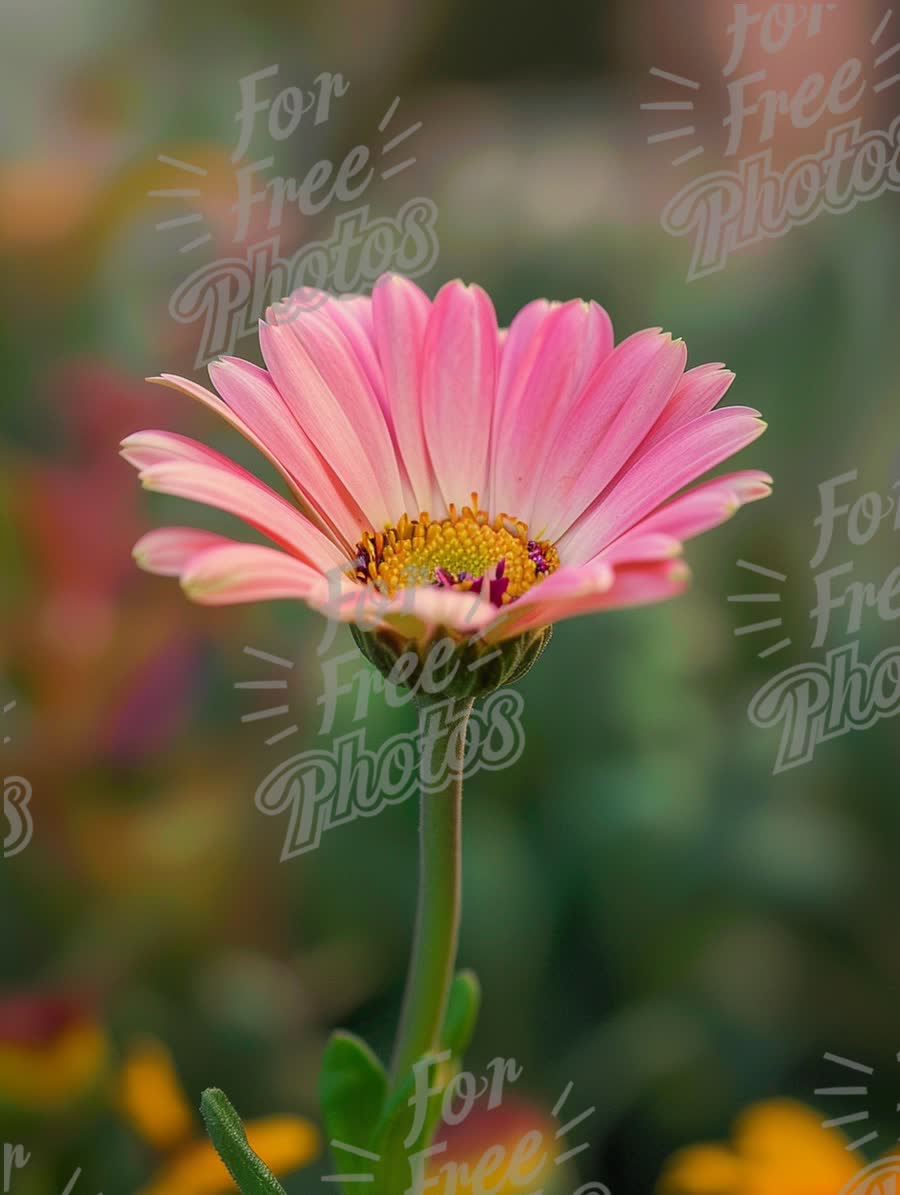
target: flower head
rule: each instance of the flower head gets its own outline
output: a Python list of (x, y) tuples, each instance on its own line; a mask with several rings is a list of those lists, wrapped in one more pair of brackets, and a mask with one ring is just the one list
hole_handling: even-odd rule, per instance
[(540, 636), (554, 621), (603, 609), (659, 600), (681, 592), (688, 574), (678, 558), (682, 542), (726, 520), (740, 505), (768, 495), (770, 480), (763, 472), (738, 472), (679, 493), (765, 430), (755, 410), (739, 407), (714, 410), (734, 376), (718, 364), (686, 370), (686, 347), (658, 329), (640, 331), (616, 346), (609, 317), (596, 303), (533, 301), (502, 331), (488, 295), (478, 287), (449, 282), (432, 301), (409, 280), (386, 275), (369, 298), (320, 298), (313, 311), (288, 302), (270, 310), (259, 331), (265, 369), (228, 356), (209, 367), (218, 395), (192, 382), (166, 375), (157, 380), (185, 392), (217, 412), (267, 456), (294, 494), (289, 503), (239, 466), (194, 440), (153, 430), (129, 436), (122, 447), (146, 488), (208, 504), (239, 516), (277, 546), (242, 543), (188, 528), (168, 528), (145, 535), (135, 549), (138, 562), (151, 572), (178, 576), (189, 597), (210, 605), (296, 597), (323, 612), (378, 634), (427, 643), (438, 631), (479, 650), (527, 635)]

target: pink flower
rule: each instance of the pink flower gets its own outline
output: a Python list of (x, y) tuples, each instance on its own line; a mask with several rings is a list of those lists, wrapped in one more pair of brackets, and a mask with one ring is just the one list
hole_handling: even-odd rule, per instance
[(387, 275), (369, 298), (325, 299), (313, 310), (272, 309), (259, 329), (266, 370), (229, 356), (209, 366), (219, 396), (193, 382), (165, 375), (157, 381), (184, 391), (218, 413), (269, 458), (295, 496), (291, 503), (231, 461), (194, 440), (159, 431), (138, 432), (124, 440), (123, 455), (138, 469), (145, 488), (197, 501), (237, 515), (277, 547), (240, 543), (198, 530), (167, 527), (144, 536), (134, 550), (139, 564), (151, 572), (178, 576), (191, 599), (212, 605), (296, 597), (345, 621), (422, 640), (439, 627), (492, 644), (579, 614), (663, 599), (681, 592), (689, 574), (678, 558), (684, 541), (725, 521), (740, 505), (768, 495), (771, 478), (760, 472), (739, 472), (678, 492), (760, 435), (765, 428), (756, 411), (741, 406), (714, 410), (734, 376), (718, 364), (686, 370), (686, 345), (658, 329), (642, 330), (615, 346), (610, 318), (596, 303), (533, 301), (502, 331), (485, 291), (451, 281), (432, 302), (411, 281)]

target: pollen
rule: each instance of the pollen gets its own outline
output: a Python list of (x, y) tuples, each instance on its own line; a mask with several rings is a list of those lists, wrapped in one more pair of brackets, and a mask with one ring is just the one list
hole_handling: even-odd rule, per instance
[(450, 503), (448, 519), (433, 522), (425, 511), (413, 520), (406, 514), (380, 532), (364, 532), (358, 546), (353, 572), (358, 581), (371, 584), (389, 596), (406, 587), (432, 585), (479, 593), (487, 582), (491, 601), (498, 606), (515, 600), (559, 567), (559, 558), (552, 544), (531, 538), (527, 524), (502, 513), (492, 520), (488, 512), (479, 508), (477, 493), (472, 495), (472, 504), (459, 510)]

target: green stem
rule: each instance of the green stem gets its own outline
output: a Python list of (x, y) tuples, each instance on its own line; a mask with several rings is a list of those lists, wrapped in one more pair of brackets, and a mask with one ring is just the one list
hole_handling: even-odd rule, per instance
[(474, 702), (469, 698), (455, 705), (456, 715), (447, 727), (426, 740), (423, 730), (430, 704), (423, 700), (420, 707), (420, 753), (423, 769), (430, 752), (431, 759), (446, 761), (446, 784), (437, 792), (420, 791), (420, 842), (419, 893), (413, 948), (392, 1066), (392, 1080), (394, 1087), (421, 1057), (440, 1048), (440, 1036), (456, 960), (461, 904), (461, 831), (462, 771), (467, 723)]

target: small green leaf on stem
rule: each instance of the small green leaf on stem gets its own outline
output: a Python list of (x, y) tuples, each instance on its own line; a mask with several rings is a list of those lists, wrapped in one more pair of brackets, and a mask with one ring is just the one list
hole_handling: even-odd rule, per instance
[(454, 978), (449, 995), (442, 1034), (442, 1046), (456, 1057), (461, 1059), (472, 1038), (476, 1025), (481, 1003), (481, 989), (476, 974), (470, 970), (465, 970), (458, 973)]
[[(387, 1091), (387, 1079), (383, 1066), (365, 1042), (350, 1033), (339, 1031), (332, 1034), (325, 1051), (320, 1074), (319, 1087), (320, 1104), (329, 1140), (368, 1150), (371, 1146), (384, 1105)], [(359, 1156), (333, 1149), (334, 1160), (338, 1173), (358, 1172), (362, 1169)]]

